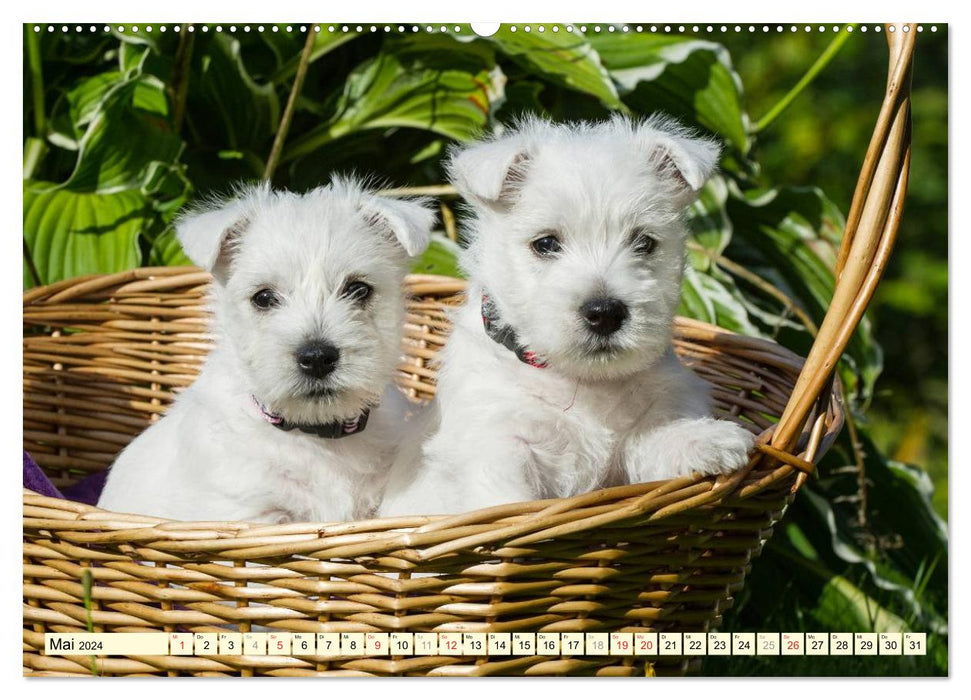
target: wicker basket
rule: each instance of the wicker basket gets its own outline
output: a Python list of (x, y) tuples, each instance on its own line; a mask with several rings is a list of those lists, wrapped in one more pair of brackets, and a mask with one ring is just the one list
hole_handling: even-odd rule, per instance
[[(255, 625), (289, 631), (702, 631), (714, 628), (785, 508), (842, 426), (832, 370), (872, 294), (895, 237), (909, 168), (909, 71), (915, 31), (890, 33), (891, 69), (886, 98), (848, 218), (833, 302), (806, 362), (772, 342), (740, 336), (694, 321), (678, 319), (674, 346), (685, 363), (713, 384), (718, 413), (761, 434), (747, 467), (728, 477), (694, 477), (608, 489), (567, 499), (511, 504), (450, 517), (413, 517), (341, 523), (300, 523), (272, 526), (235, 522), (190, 523), (118, 514), (24, 490), (23, 643), (25, 674), (90, 675), (89, 657), (44, 657), (44, 632), (85, 632), (89, 614), (96, 631), (246, 631)], [(208, 346), (204, 297), (208, 275), (193, 268), (154, 268), (66, 281), (24, 293), (24, 446), (59, 487), (107, 467), (123, 446), (163, 413), (176, 391), (192, 382)], [(555, 657), (398, 657), (382, 658), (255, 656), (144, 656), (101, 658), (97, 670), (104, 675), (527, 675), (681, 673), (689, 668), (689, 658)], [(445, 309), (462, 298), (461, 280), (415, 275), (398, 384), (417, 401), (434, 395), (435, 369), (429, 364), (449, 332)], [(93, 575), (92, 596), (87, 606), (81, 581), (85, 569)]]

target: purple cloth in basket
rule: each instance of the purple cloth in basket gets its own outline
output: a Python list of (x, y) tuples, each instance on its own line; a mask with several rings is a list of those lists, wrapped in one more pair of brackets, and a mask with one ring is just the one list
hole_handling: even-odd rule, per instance
[(23, 452), (23, 487), (34, 491), (44, 496), (58, 498), (65, 498), (50, 481), (41, 469), (25, 450)]
[(64, 497), (71, 500), (91, 505), (96, 505), (104, 486), (108, 474), (107, 469), (93, 473), (71, 486), (64, 489)]
[(104, 485), (107, 474), (107, 471), (96, 472), (64, 490), (63, 494), (53, 485), (41, 469), (25, 450), (23, 456), (23, 487), (48, 497), (63, 498), (91, 505), (96, 504)]

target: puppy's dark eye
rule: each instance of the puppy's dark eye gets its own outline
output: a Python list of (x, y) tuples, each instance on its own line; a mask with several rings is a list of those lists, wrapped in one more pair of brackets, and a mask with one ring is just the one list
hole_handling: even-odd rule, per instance
[(257, 309), (266, 310), (280, 305), (280, 298), (272, 289), (261, 289), (254, 294), (251, 298), (251, 302)]
[(364, 302), (372, 295), (373, 289), (370, 285), (362, 281), (351, 281), (343, 288), (342, 297), (358, 302)]
[(657, 238), (644, 231), (636, 229), (633, 234), (631, 240), (631, 248), (636, 254), (644, 256), (650, 255), (655, 249), (657, 245)]
[(552, 257), (559, 253), (562, 249), (559, 239), (554, 233), (547, 233), (541, 237), (533, 240), (529, 245), (535, 254), (541, 257)]

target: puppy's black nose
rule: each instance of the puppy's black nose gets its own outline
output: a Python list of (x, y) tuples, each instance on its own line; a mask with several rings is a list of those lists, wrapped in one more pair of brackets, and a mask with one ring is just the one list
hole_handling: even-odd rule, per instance
[(340, 354), (338, 348), (325, 342), (317, 341), (312, 341), (305, 344), (297, 350), (296, 355), (297, 363), (303, 373), (315, 379), (320, 379), (331, 373), (337, 365)]
[(609, 336), (620, 328), (629, 315), (627, 306), (621, 301), (615, 298), (597, 298), (585, 302), (580, 308), (580, 312), (592, 332), (602, 336)]

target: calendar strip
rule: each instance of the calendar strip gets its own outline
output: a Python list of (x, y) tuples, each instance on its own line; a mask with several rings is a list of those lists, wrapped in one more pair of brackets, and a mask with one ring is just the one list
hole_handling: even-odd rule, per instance
[(45, 656), (83, 656), (183, 655), (190, 656), (241, 655), (309, 657), (389, 657), (443, 655), (465, 657), (488, 656), (543, 656), (558, 657), (581, 656), (803, 656), (926, 655), (926, 633), (787, 633), (768, 632), (748, 633), (691, 632), (531, 633), (390, 632), (296, 633), (288, 632), (226, 633), (113, 633), (45, 634)]

